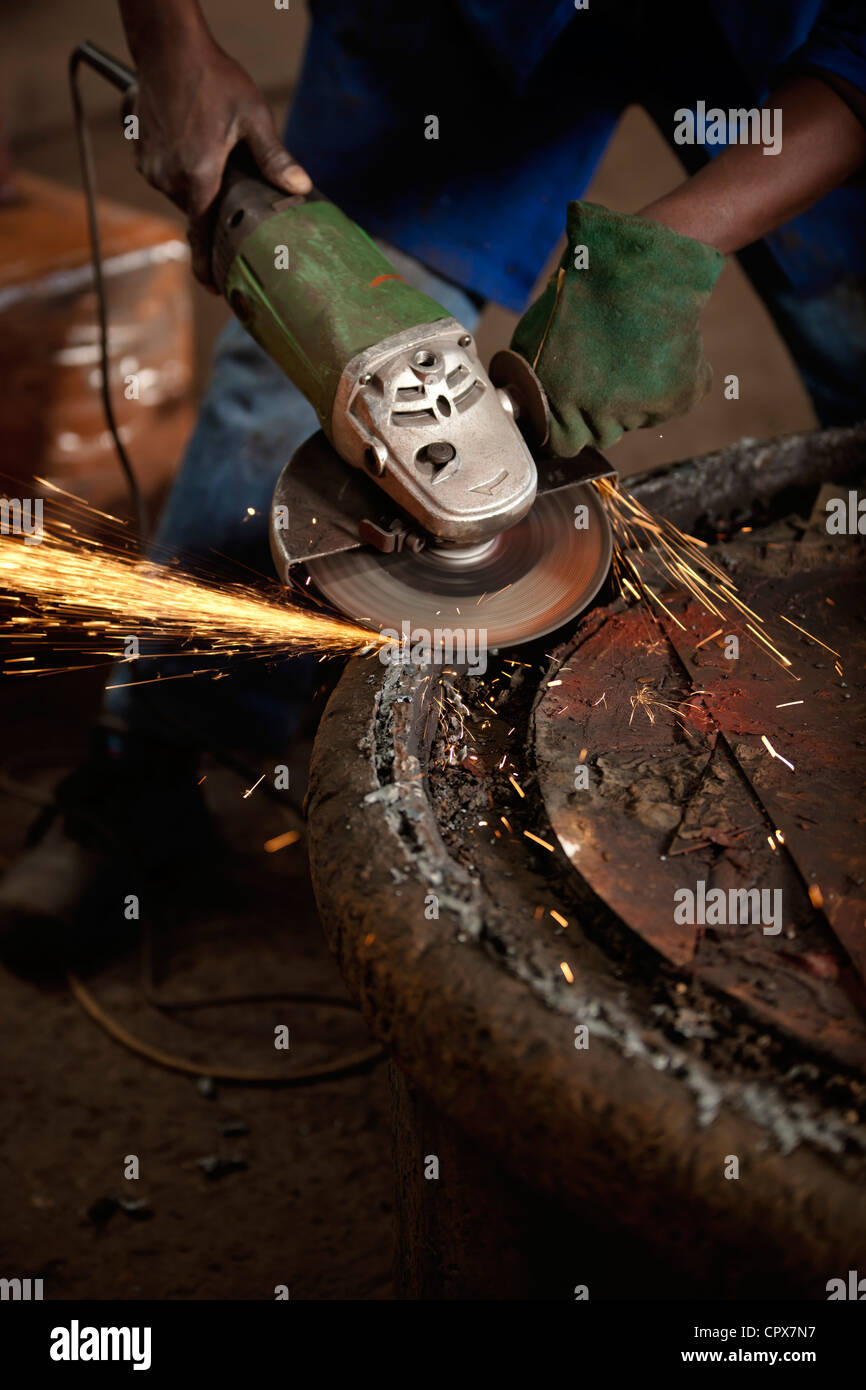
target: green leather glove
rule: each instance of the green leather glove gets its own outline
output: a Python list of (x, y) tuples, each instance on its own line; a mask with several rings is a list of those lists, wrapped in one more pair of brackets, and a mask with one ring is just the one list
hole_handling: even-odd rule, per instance
[(691, 409), (709, 390), (712, 370), (704, 358), (698, 318), (722, 268), (725, 258), (714, 248), (639, 217), (614, 213), (591, 203), (571, 202), (567, 210), (567, 249), (546, 288), (518, 322), (510, 346), (531, 362), (547, 394), (550, 408), (550, 451), (567, 458), (588, 444), (609, 447), (624, 431), (661, 422)]

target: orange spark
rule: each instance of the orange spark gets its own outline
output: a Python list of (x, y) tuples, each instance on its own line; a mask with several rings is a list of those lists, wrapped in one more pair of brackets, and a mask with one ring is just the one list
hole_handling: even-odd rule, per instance
[(767, 750), (774, 759), (777, 759), (786, 764), (793, 773), (795, 770), (794, 765), (787, 759), (777, 752), (766, 735), (762, 735), (761, 740)]
[[(382, 641), (379, 635), (355, 624), (292, 604), (281, 590), (237, 582), (222, 583), (216, 573), (202, 577), (172, 565), (159, 563), (57, 524), (45, 530), (40, 544), (26, 545), (18, 537), (0, 536), (0, 610), (16, 605), (16, 638), (55, 638), (58, 646), (67, 645), (69, 628), (77, 631), (76, 650), (91, 650), (86, 640), (97, 638), (101, 657), (135, 661), (139, 655), (126, 650), (131, 637), (146, 641), (173, 648), (172, 655), (210, 658), (212, 663), (222, 657), (273, 658), (311, 651), (347, 653)], [(18, 606), (23, 595), (33, 612), (23, 619)]]
[[(719, 618), (737, 618), (744, 621), (750, 634), (786, 669), (791, 662), (769, 639), (759, 625), (764, 621), (740, 596), (730, 579), (708, 554), (706, 543), (682, 531), (667, 519), (654, 516), (626, 489), (608, 479), (594, 481), (607, 511), (614, 537), (612, 569), (622, 597), (643, 600), (661, 610), (680, 628), (685, 628), (654, 586), (656, 577), (680, 593), (689, 593), (708, 612)], [(699, 643), (698, 648), (725, 629), (721, 628)]]
[(274, 853), (297, 842), (301, 838), (300, 833), (296, 830), (292, 830), (267, 840), (263, 847), (266, 853)]
[(554, 846), (543, 839), (528, 831), (524, 831), (523, 834), (528, 838), (551, 852), (554, 852)]
[(805, 629), (795, 623), (784, 615), (780, 614), (781, 619), (800, 632), (810, 640), (816, 643), (835, 656), (841, 659), (841, 654), (834, 649), (828, 646)]

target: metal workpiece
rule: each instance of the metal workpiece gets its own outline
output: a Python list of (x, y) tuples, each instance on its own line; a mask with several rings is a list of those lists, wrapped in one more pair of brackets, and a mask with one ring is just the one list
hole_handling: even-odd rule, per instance
[(629, 482), (632, 490), (644, 505), (660, 513), (679, 526), (708, 538), (744, 523), (758, 521), (778, 511), (780, 497), (792, 511), (808, 512), (817, 486), (828, 481), (853, 484), (862, 478), (866, 435), (866, 422), (857, 425), (783, 436), (767, 440), (742, 440), (705, 456), (700, 461), (703, 476), (696, 495), (695, 460), (688, 460), (656, 468)]
[[(516, 1189), (515, 1230), (530, 1210), (552, 1249), (575, 1222), (589, 1275), (618, 1249), (628, 1250), (635, 1282), (651, 1278), (661, 1297), (697, 1296), (721, 1288), (726, 1296), (819, 1296), (826, 1276), (848, 1268), (850, 1245), (866, 1238), (860, 1193), (863, 1160), (841, 1161), (836, 1121), (792, 1084), (780, 1090), (785, 1065), (772, 1077), (772, 1053), (756, 1047), (767, 1028), (721, 1012), (730, 1036), (740, 1038), (741, 1061), (728, 1043), (702, 1041), (702, 1005), (676, 995), (674, 979), (638, 951), (628, 964), (611, 951), (621, 929), (564, 897), (568, 861), (503, 832), (499, 853), (482, 856), (465, 831), (469, 817), (454, 820), (456, 780), (470, 776), (458, 763), (447, 785), (430, 766), (441, 689), (428, 670), (383, 668), (374, 660), (352, 662), (332, 697), (317, 737), (308, 800), (311, 867), (323, 928), (375, 1036), (387, 1044), (403, 1076), (419, 1089), (437, 1122), (425, 1128), (422, 1153), (430, 1152), (437, 1127), (447, 1130), (460, 1156), (461, 1183), (471, 1183), (478, 1154), (483, 1172), (466, 1197), (472, 1227), (457, 1234), (481, 1247), (491, 1200)], [(456, 1234), (441, 1230), (444, 1247), (403, 1252), (424, 1286), (432, 1263), (447, 1266), (444, 1297), (481, 1297), (460, 1261), (447, 1258)], [(535, 1264), (516, 1276), (512, 1295), (555, 1294), (551, 1267)], [(569, 932), (557, 934), (548, 914), (539, 922), (535, 904), (553, 901), (569, 916)], [(724, 1159), (737, 1154), (748, 1182), (724, 1182)], [(477, 820), (489, 817), (486, 778), (479, 783)], [(577, 980), (569, 987), (557, 964), (573, 961)], [(588, 1051), (574, 1050), (580, 1027), (588, 1028)], [(492, 1287), (500, 1272), (491, 1264), (478, 1277)], [(541, 818), (525, 822), (540, 836), (550, 835)], [(545, 860), (543, 875), (526, 871), (532, 858)], [(788, 1053), (787, 1066), (810, 1055)]]
[(524, 518), (536, 495), (536, 470), (533, 457), (518, 427), (509, 403), (494, 387), (475, 350), (473, 338), (458, 321), (452, 318), (418, 325), (397, 334), (358, 355), (346, 366), (336, 391), (331, 422), (331, 436), (338, 452), (349, 463), (368, 472), (390, 498), (439, 543), (465, 544), (485, 540)]
[[(399, 1069), (400, 1269), (408, 1296), (478, 1297), (504, 1282), (498, 1255), (482, 1256), (493, 1212), (509, 1252), (508, 1297), (562, 1297), (561, 1272), (547, 1252), (580, 1247), (582, 1281), (603, 1298), (612, 1265), (662, 1297), (824, 1297), (826, 1280), (847, 1270), (864, 1239), (864, 1031), (849, 922), (863, 920), (856, 838), (858, 771), (845, 792), (846, 757), (855, 766), (846, 719), (864, 700), (853, 537), (836, 563), (821, 525), (806, 539), (804, 518), (788, 511), (792, 484), (806, 492), (805, 458), (815, 450), (810, 507), (836, 453), (845, 480), (861, 481), (866, 463), (862, 430), (743, 445), (733, 463), (741, 479), (757, 473), (767, 482), (754, 509), (740, 491), (737, 524), (754, 528), (712, 551), (744, 592), (814, 631), (819, 612), (831, 613), (852, 666), (842, 685), (830, 656), (796, 633), (799, 685), (770, 661), (734, 671), (689, 612), (685, 628), (606, 599), (560, 640), (502, 658), (480, 677), (450, 675), (441, 668), (352, 660), (332, 696), (317, 735), (307, 803), (311, 868), (322, 921), (352, 994)], [(725, 887), (779, 884), (786, 906), (784, 931), (766, 936), (759, 925), (683, 936), (672, 922), (673, 890), (715, 872)], [(419, 1153), (438, 1152), (466, 1198), (460, 1224), (437, 1222), (411, 1185)], [(693, 460), (670, 469), (679, 526), (698, 528), (706, 505), (707, 461)], [(706, 717), (689, 710), (691, 738), (668, 708), (653, 722), (629, 700), (648, 678), (668, 707), (703, 698)], [(760, 743), (765, 730), (798, 768), (796, 777)], [(659, 473), (634, 481), (636, 496), (665, 489)], [(829, 701), (834, 712), (817, 735), (808, 724)], [(576, 792), (575, 764), (587, 764), (590, 789)], [(735, 1155), (743, 1181), (725, 1181), (725, 1164)], [(811, 612), (799, 609), (798, 587), (812, 586)]]

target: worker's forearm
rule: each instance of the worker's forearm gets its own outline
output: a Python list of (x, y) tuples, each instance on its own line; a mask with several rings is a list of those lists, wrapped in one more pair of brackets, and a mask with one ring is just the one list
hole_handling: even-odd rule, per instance
[(241, 142), (265, 181), (291, 195), (308, 193), (313, 185), (308, 174), (294, 161), (281, 142), (268, 103), (247, 72), (219, 47), (208, 29), (197, 0), (119, 0), (120, 10), (138, 77), (134, 108), (140, 127), (135, 144), (136, 165), (150, 184), (166, 195), (187, 215), (194, 274), (205, 285), (213, 288), (211, 259), (212, 209), (221, 187), (226, 163)]
[(131, 54), (137, 67), (170, 54), (212, 42), (198, 0), (140, 0), (118, 0), (120, 12)]
[(726, 254), (736, 252), (794, 218), (846, 180), (866, 162), (866, 128), (839, 94), (818, 77), (804, 76), (791, 81), (768, 99), (767, 106), (782, 111), (782, 141), (780, 154), (768, 156), (761, 145), (731, 145), (710, 164), (671, 193), (644, 208), (640, 215), (715, 247)]

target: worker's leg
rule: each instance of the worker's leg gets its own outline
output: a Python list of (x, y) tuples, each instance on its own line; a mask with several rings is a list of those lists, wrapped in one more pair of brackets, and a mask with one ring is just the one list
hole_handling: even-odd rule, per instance
[(810, 296), (797, 295), (793, 290), (777, 290), (764, 294), (765, 302), (799, 369), (813, 402), (820, 424), (824, 427), (850, 425), (866, 419), (866, 282), (851, 278)]
[(787, 346), (809, 392), (822, 427), (851, 425), (866, 418), (866, 280), (852, 276), (817, 291), (797, 292), (789, 286), (764, 242), (742, 251), (738, 258), (755, 289), (763, 300)]

